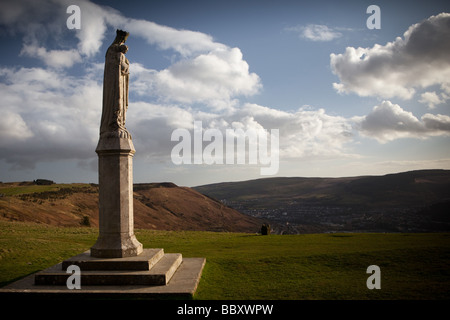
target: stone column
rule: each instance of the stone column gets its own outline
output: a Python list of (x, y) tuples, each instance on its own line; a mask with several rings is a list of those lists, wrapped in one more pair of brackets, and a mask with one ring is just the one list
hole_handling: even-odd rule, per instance
[(137, 256), (143, 252), (143, 245), (136, 238), (134, 234), (133, 207), (133, 184), (132, 159), (135, 152), (131, 137), (121, 137), (121, 135), (110, 135), (105, 137), (100, 138), (96, 151), (99, 158), (99, 236), (97, 241), (91, 249), (91, 256), (102, 258), (116, 258)]

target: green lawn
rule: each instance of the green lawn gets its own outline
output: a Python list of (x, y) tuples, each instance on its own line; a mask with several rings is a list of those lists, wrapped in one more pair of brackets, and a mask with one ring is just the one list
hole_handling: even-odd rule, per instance
[[(186, 257), (205, 257), (207, 260), (195, 299), (385, 299), (450, 299), (450, 234), (332, 234), (276, 235), (264, 236), (252, 234), (204, 232), (180, 232), (137, 230), (136, 235), (145, 248), (164, 248), (165, 252), (180, 252)], [(93, 228), (59, 228), (40, 225), (12, 222), (0, 222), (0, 286), (57, 263), (65, 259), (89, 249), (97, 239), (97, 230)], [(381, 290), (369, 290), (366, 286), (367, 275), (366, 270), (369, 265), (378, 265), (381, 270)]]

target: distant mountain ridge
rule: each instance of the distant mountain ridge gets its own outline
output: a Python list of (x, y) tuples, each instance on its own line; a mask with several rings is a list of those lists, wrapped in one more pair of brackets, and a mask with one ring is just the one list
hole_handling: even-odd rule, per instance
[[(450, 208), (450, 170), (419, 170), (379, 176), (369, 176), (329, 178), (274, 177), (238, 182), (221, 183), (198, 186), (193, 189), (220, 200), (224, 203), (242, 212), (255, 217), (269, 219), (282, 225), (282, 229), (292, 229), (292, 224), (299, 226), (299, 231), (308, 229), (320, 232), (327, 231), (360, 230), (377, 231), (428, 231), (449, 230), (449, 215), (442, 214), (442, 208)], [(440, 208), (440, 212), (436, 214), (436, 208)], [(379, 219), (378, 223), (369, 221)]]
[[(243, 214), (188, 187), (180, 187), (172, 183), (165, 183), (134, 184), (134, 220), (135, 228), (164, 230), (187, 230), (237, 232), (258, 232), (263, 222), (258, 219)], [(98, 226), (98, 185), (80, 184), (57, 185), (50, 191), (46, 191), (50, 186), (35, 186), (32, 182), (24, 183), (0, 183), (0, 219), (40, 223), (59, 226), (76, 226), (85, 225)], [(15, 188), (17, 194), (8, 195), (3, 193)], [(21, 187), (26, 192), (21, 194)]]

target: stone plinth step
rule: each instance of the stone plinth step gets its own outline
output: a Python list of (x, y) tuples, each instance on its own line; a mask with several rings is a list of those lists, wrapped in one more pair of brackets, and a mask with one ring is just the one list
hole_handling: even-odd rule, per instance
[[(80, 268), (80, 277), (82, 286), (104, 285), (166, 285), (170, 280), (182, 262), (182, 255), (178, 253), (164, 254), (154, 263), (150, 269), (142, 270), (134, 270), (129, 266), (131, 258), (121, 258), (93, 260), (89, 259), (85, 260), (88, 256), (80, 255), (67, 260), (66, 261), (78, 262), (82, 261)], [(66, 285), (67, 280), (72, 274), (65, 271), (68, 266), (67, 263), (61, 263), (35, 274), (35, 285)], [(147, 248), (145, 256), (140, 260), (135, 258), (136, 265), (142, 265), (142, 262), (148, 258), (160, 255), (161, 251), (155, 252), (149, 252)], [(113, 265), (125, 267), (125, 270), (111, 270)], [(99, 265), (108, 269), (103, 270), (92, 270), (93, 266), (98, 267)], [(89, 267), (90, 270), (83, 270), (82, 265)], [(110, 260), (108, 264), (105, 260)]]
[(140, 255), (134, 257), (118, 258), (98, 258), (90, 256), (90, 251), (87, 251), (62, 262), (62, 269), (65, 270), (71, 265), (78, 265), (82, 271), (103, 270), (150, 270), (164, 255), (164, 249), (144, 249)]
[[(130, 285), (122, 286), (104, 285), (90, 286), (81, 284), (81, 289), (69, 289), (65, 284), (57, 286), (53, 285), (35, 285), (35, 273), (10, 284), (0, 289), (0, 300), (6, 299), (16, 299), (22, 303), (25, 299), (40, 300), (57, 299), (73, 299), (77, 300), (88, 299), (165, 299), (169, 298), (184, 299), (192, 299), (198, 285), (206, 259), (202, 258), (183, 258), (183, 261), (167, 285), (154, 285), (150, 286), (142, 285)], [(61, 263), (59, 268), (61, 270)]]

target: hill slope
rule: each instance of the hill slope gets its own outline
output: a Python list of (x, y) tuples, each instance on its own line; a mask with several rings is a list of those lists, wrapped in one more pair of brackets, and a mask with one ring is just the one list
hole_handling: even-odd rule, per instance
[(259, 204), (277, 206), (279, 201), (296, 200), (311, 204), (316, 203), (334, 205), (363, 205), (372, 207), (401, 206), (420, 206), (434, 203), (446, 198), (450, 200), (450, 170), (421, 170), (381, 176), (369, 176), (334, 178), (310, 178), (294, 177), (268, 178), (238, 182), (220, 183), (195, 187), (194, 189), (217, 199), (225, 199), (233, 201), (250, 201), (258, 198)]
[(381, 176), (370, 176), (335, 178), (269, 178), (238, 182), (212, 184), (195, 187), (197, 191), (215, 198), (246, 214), (267, 219), (284, 224), (302, 226), (298, 231), (312, 231), (316, 232), (331, 231), (436, 231), (450, 230), (449, 214), (443, 214), (444, 210), (448, 211), (450, 204), (450, 170), (420, 170)]
[[(177, 186), (171, 183), (154, 183), (152, 184), (138, 184), (134, 186), (134, 218), (135, 228), (166, 230), (196, 230), (246, 232), (258, 232), (262, 222), (258, 219), (244, 215), (190, 188)], [(94, 185), (81, 184), (38, 186), (31, 183), (6, 183), (0, 184), (0, 213), (0, 219), (35, 222), (59, 226), (76, 226), (82, 224), (98, 226), (98, 187)]]

